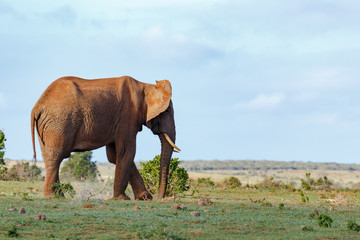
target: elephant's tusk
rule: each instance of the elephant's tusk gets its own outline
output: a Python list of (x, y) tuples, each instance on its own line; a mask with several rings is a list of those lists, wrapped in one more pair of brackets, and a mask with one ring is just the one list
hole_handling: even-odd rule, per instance
[[(165, 133), (164, 134), (164, 135), (169, 144), (174, 148), (179, 151), (181, 151), (172, 141), (169, 136)], [(178, 151), (173, 150), (176, 152)]]

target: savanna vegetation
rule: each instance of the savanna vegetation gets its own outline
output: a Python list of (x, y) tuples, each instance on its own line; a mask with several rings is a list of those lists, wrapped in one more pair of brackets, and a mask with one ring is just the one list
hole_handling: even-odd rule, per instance
[[(0, 181), (0, 217), (2, 221), (0, 228), (0, 238), (15, 237), (21, 238), (56, 239), (323, 239), (355, 239), (359, 237), (360, 223), (359, 215), (360, 193), (357, 189), (346, 189), (316, 188), (308, 190), (280, 184), (268, 179), (263, 183), (256, 186), (240, 186), (234, 187), (229, 181), (210, 183), (211, 179), (205, 180), (208, 184), (193, 182), (189, 190), (183, 193), (160, 202), (153, 201), (149, 202), (108, 200), (102, 196), (83, 198), (79, 193), (84, 189), (75, 187), (76, 193), (75, 197), (44, 199), (42, 189), (43, 181)], [(89, 191), (95, 191), (95, 185), (100, 185), (102, 189), (105, 183), (93, 182), (91, 187), (87, 187)]]
[[(229, 176), (217, 181), (209, 177), (186, 180), (184, 185), (189, 186), (187, 190), (177, 192), (163, 201), (159, 202), (125, 201), (111, 200), (112, 185), (105, 180), (87, 182), (81, 181), (80, 185), (75, 182), (64, 183), (59, 187), (63, 193), (58, 198), (44, 199), (42, 190), (43, 182), (38, 180), (16, 180), (0, 181), (0, 217), (3, 223), (0, 227), (0, 238), (15, 237), (19, 238), (58, 239), (323, 239), (355, 239), (359, 237), (360, 225), (360, 189), (356, 187), (352, 188), (335, 187), (330, 177), (314, 178), (310, 172), (301, 178), (301, 184), (296, 185), (269, 177), (255, 184), (243, 183), (235, 176)], [(143, 165), (151, 175), (157, 160), (156, 156), (148, 165)], [(173, 160), (175, 165), (179, 168), (178, 159)], [(127, 195), (132, 196), (130, 187)]]
[[(205, 170), (188, 172), (185, 164), (176, 158), (171, 160), (170, 173), (169, 197), (162, 201), (126, 201), (112, 200), (112, 180), (107, 174), (103, 164), (92, 163), (90, 152), (82, 155), (77, 154), (70, 159), (86, 160), (89, 167), (87, 173), (76, 178), (74, 174), (75, 164), (62, 169), (62, 174), (71, 173), (73, 177), (61, 176), (62, 183), (55, 185), (56, 197), (48, 200), (43, 198), (43, 180), (41, 176), (42, 167), (40, 163), (36, 166), (27, 162), (4, 162), (5, 172), (1, 172), (0, 189), (0, 239), (14, 238), (25, 239), (29, 238), (44, 239), (356, 239), (360, 237), (360, 188), (358, 184), (347, 186), (334, 183), (331, 173), (338, 170), (321, 171), (330, 175), (317, 175), (307, 168), (297, 183), (267, 175), (270, 171), (259, 174), (262, 178), (257, 182), (244, 181), (243, 175), (230, 171), (221, 178), (214, 178), (210, 175), (201, 175)], [(158, 167), (159, 160), (157, 155), (153, 160), (139, 164), (140, 171), (148, 188), (156, 195)], [(15, 169), (23, 174), (9, 175), (10, 169)], [(127, 187), (127, 195), (132, 196), (131, 188)], [(351, 170), (350, 173), (357, 175), (357, 170)], [(251, 174), (253, 170), (243, 170)], [(94, 176), (88, 178), (84, 175)]]

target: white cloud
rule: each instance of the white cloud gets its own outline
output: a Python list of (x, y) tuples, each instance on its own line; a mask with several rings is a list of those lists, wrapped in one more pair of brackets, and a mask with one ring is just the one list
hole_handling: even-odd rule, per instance
[(240, 109), (252, 109), (250, 110), (259, 109), (271, 109), (279, 105), (285, 99), (285, 95), (282, 93), (275, 93), (271, 94), (260, 94), (255, 98), (251, 100), (248, 102), (238, 104), (237, 108)]

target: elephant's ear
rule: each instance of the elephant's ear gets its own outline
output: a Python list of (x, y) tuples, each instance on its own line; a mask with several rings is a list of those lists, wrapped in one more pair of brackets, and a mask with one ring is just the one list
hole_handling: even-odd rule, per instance
[(156, 81), (156, 85), (148, 85), (146, 89), (145, 90), (145, 99), (147, 107), (147, 112), (146, 121), (148, 121), (154, 118), (167, 109), (169, 105), (172, 94), (172, 90), (170, 82), (167, 80), (164, 80), (160, 81)]

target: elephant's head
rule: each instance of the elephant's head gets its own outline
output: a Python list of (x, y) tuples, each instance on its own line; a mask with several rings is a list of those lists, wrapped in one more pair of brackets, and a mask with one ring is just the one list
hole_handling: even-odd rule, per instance
[(161, 81), (157, 81), (155, 85), (148, 85), (145, 91), (145, 98), (147, 109), (146, 126), (151, 129), (153, 133), (159, 136), (161, 143), (161, 151), (159, 188), (158, 195), (159, 200), (165, 197), (165, 195), (168, 179), (169, 167), (170, 161), (174, 148), (179, 151), (181, 150), (175, 146), (174, 141), (175, 143), (176, 133), (175, 126), (173, 105), (171, 100), (172, 92), (171, 86), (169, 81), (165, 80)]

